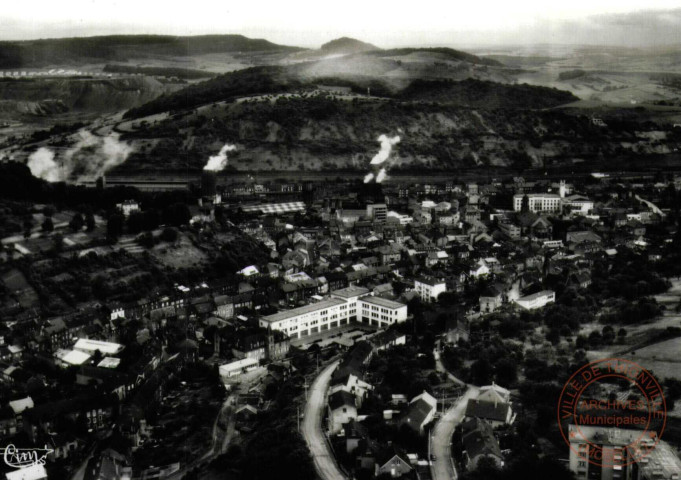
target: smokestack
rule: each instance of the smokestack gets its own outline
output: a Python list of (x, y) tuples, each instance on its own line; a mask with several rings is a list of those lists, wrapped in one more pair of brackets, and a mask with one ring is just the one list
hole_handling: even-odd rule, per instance
[(217, 178), (217, 173), (213, 171), (209, 170), (203, 170), (201, 177), (201, 192), (202, 196), (207, 196), (212, 197), (216, 194)]

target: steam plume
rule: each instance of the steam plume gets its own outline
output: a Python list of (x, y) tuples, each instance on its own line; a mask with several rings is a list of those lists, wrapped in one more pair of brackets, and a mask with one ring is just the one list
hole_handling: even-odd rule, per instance
[(382, 168), (378, 173), (376, 176), (376, 183), (382, 183), (383, 180), (387, 177), (387, 173), (385, 168)]
[(30, 155), (27, 164), (33, 176), (43, 179), (50, 182), (56, 182), (60, 180), (60, 172), (58, 164), (54, 160), (55, 155), (49, 148), (41, 147)]
[(387, 166), (379, 167), (385, 163), (389, 158), (392, 151), (393, 146), (400, 142), (400, 136), (389, 137), (383, 134), (377, 138), (381, 145), (380, 150), (371, 160), (370, 165), (375, 166), (372, 173), (371, 170), (364, 178), (364, 183), (368, 183), (375, 179), (376, 183), (380, 183), (387, 178)]
[(133, 150), (128, 144), (119, 140), (119, 134), (114, 133), (106, 137), (99, 137), (86, 130), (79, 130), (75, 136), (76, 144), (61, 155), (58, 163), (54, 152), (46, 147), (42, 147), (29, 156), (28, 165), (33, 175), (50, 182), (77, 180), (100, 177), (112, 168), (121, 164), (125, 161)]
[(86, 130), (79, 130), (77, 144), (65, 153), (65, 164), (68, 168), (68, 179), (96, 178), (101, 176), (111, 169), (123, 163), (134, 149), (126, 143), (119, 140), (119, 134), (114, 133), (106, 137), (99, 137)]
[(225, 144), (221, 149), (217, 155), (209, 157), (208, 163), (204, 166), (204, 170), (214, 171), (217, 172), (223, 170), (227, 165), (228, 161), (227, 152), (233, 151), (237, 149), (236, 145)]
[(400, 142), (400, 137), (396, 136), (391, 138), (385, 135), (381, 135), (378, 137), (378, 141), (381, 142), (381, 147), (379, 152), (373, 158), (370, 163), (372, 165), (379, 165), (385, 162), (389, 157), (393, 146)]

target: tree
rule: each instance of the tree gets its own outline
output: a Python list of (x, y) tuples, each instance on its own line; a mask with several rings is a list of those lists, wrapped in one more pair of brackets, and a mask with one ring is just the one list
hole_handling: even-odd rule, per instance
[(85, 222), (83, 216), (79, 213), (75, 214), (69, 223), (69, 225), (70, 229), (74, 232), (80, 231), (83, 227)]
[(57, 234), (53, 236), (53, 245), (54, 251), (58, 253), (62, 251), (64, 245), (63, 241), (63, 237), (61, 234)]
[(471, 366), (470, 372), (471, 376), (471, 382), (476, 385), (485, 385), (489, 384), (492, 378), (492, 366), (486, 358), (482, 358), (475, 361)]
[(122, 214), (113, 214), (108, 218), (107, 225), (107, 236), (109, 240), (113, 241), (117, 241), (118, 237), (123, 233), (124, 217)]
[(141, 232), (144, 228), (144, 214), (138, 211), (137, 212), (133, 212), (128, 216), (127, 223), (127, 229), (130, 234), (137, 234)]
[(94, 230), (96, 225), (94, 215), (91, 213), (87, 213), (85, 217), (86, 231), (90, 232)]
[(178, 236), (177, 230), (173, 228), (168, 227), (164, 229), (163, 230), (160, 237), (162, 241), (168, 242), (171, 243), (175, 242), (177, 240)]
[(50, 217), (46, 217), (43, 222), (41, 227), (43, 232), (52, 232), (54, 229), (53, 221)]
[(506, 358), (499, 360), (495, 367), (495, 379), (496, 383), (508, 387), (514, 384), (517, 380), (517, 366), (515, 362), (509, 358)]
[(521, 206), (521, 213), (526, 213), (530, 211), (529, 206), (529, 198), (527, 194), (526, 194), (522, 197)]

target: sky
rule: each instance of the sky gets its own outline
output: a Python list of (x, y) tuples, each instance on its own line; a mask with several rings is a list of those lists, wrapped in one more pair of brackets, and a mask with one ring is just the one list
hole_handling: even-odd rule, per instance
[(403, 0), (344, 0), (336, 2), (304, 0), (182, 0), (151, 1), (147, 0), (21, 0), (3, 2), (0, 14), (0, 40), (12, 40), (117, 34), (158, 34), (189, 35), (239, 33), (254, 38), (265, 38), (276, 43), (306, 47), (318, 47), (323, 43), (341, 36), (350, 36), (386, 48), (398, 46), (475, 46), (553, 44), (579, 44), (641, 46), (681, 44), (681, 6), (678, 0), (571, 0), (562, 2), (517, 0), (423, 0), (407, 2)]

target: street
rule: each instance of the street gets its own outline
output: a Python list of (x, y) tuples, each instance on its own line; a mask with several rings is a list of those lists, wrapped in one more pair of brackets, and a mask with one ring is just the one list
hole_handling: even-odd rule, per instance
[(312, 456), (316, 471), (322, 480), (346, 480), (346, 476), (340, 470), (325, 438), (322, 427), (322, 419), (326, 404), (326, 395), (332, 374), (339, 362), (335, 361), (323, 369), (321, 373), (316, 377), (309, 390), (302, 427), (302, 433)]
[(436, 460), (431, 463), (431, 471), (433, 480), (449, 480), (456, 479), (458, 476), (452, 462), (450, 445), (453, 433), (456, 427), (463, 419), (467, 402), (470, 398), (476, 398), (479, 392), (478, 387), (469, 385), (467, 390), (451, 408), (447, 410), (437, 423), (432, 436), (432, 452), (435, 456)]

